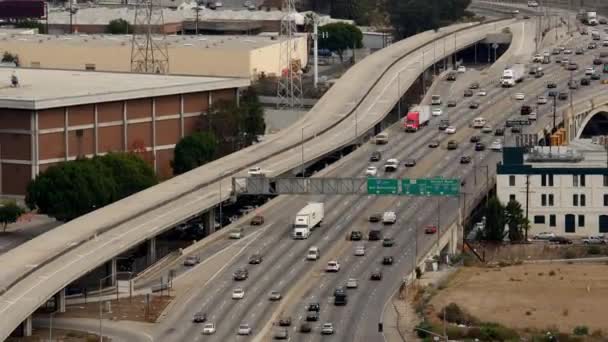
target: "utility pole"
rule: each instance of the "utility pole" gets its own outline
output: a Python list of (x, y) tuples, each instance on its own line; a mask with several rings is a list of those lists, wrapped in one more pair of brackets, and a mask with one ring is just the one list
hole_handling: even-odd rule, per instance
[[(319, 38), (318, 29), (318, 21), (316, 16), (314, 16), (313, 19), (313, 39), (314, 45), (313, 49), (314, 59), (314, 88), (317, 89), (318, 87), (318, 42)], [(328, 32), (323, 31), (325, 32), (321, 32), (321, 36), (320, 38), (324, 39), (328, 38)]]
[[(530, 175), (528, 174), (526, 174), (526, 205), (525, 210), (526, 220), (530, 219), (529, 218), (529, 196), (530, 192), (529, 188), (530, 184), (529, 179)], [(528, 239), (528, 231), (526, 228), (525, 233), (525, 241), (529, 240)]]
[(196, 2), (196, 6), (194, 9), (196, 14), (195, 29), (195, 35), (197, 35), (198, 37), (199, 31), (199, 16), (201, 9), (199, 4), (197, 3)]

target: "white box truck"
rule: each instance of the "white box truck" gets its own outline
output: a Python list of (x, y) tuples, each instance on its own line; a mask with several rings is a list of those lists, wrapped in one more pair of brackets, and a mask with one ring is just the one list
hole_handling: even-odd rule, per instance
[(293, 226), (293, 231), (292, 235), (294, 239), (307, 239), (316, 226), (320, 225), (324, 217), (324, 203), (320, 202), (310, 202), (296, 214)]
[(598, 25), (597, 13), (593, 11), (589, 11), (585, 13), (584, 19), (583, 22), (591, 26), (595, 26)]
[(517, 83), (521, 82), (523, 80), (525, 73), (525, 64), (515, 64), (511, 66), (504, 69), (503, 74), (501, 79), (501, 83), (502, 87), (513, 87)]

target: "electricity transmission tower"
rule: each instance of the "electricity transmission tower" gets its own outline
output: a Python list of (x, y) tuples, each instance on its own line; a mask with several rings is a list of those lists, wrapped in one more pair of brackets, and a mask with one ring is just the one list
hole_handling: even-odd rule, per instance
[(277, 87), (278, 108), (294, 107), (302, 107), (302, 97), (301, 62), (297, 57), (297, 42), (293, 39), (297, 31), (296, 20), (295, 0), (284, 0), (284, 15), (281, 20), (279, 39), (280, 46), (279, 63), (280, 72)]
[[(131, 72), (150, 73), (165, 74), (169, 72), (169, 58), (166, 37), (164, 30), (164, 23), (163, 12), (160, 4), (160, 0), (137, 0), (133, 25), (133, 32), (131, 48)], [(155, 35), (155, 30), (158, 30)]]

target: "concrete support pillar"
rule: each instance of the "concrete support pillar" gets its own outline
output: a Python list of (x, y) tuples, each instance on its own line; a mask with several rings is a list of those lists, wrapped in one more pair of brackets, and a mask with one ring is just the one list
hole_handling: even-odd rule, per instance
[(148, 249), (148, 254), (147, 252), (148, 258), (148, 264), (153, 264), (156, 260), (156, 237), (154, 237), (148, 240), (147, 239)]
[(22, 323), (22, 335), (23, 337), (27, 337), (32, 336), (32, 317), (30, 314)]
[(458, 241), (459, 243), (458, 234), (458, 225), (453, 225), (451, 230), (450, 231), (450, 238), (448, 244), (448, 253), (451, 254), (456, 254), (458, 250)]
[(116, 285), (117, 275), (117, 258), (112, 258), (110, 261), (110, 274), (113, 276), (109, 278), (111, 279), (111, 286), (115, 286)]
[(215, 211), (212, 209), (203, 214), (203, 221), (205, 237), (215, 232)]
[(55, 310), (58, 312), (62, 313), (66, 312), (66, 291), (64, 287), (62, 290), (55, 294), (54, 298), (55, 306)]

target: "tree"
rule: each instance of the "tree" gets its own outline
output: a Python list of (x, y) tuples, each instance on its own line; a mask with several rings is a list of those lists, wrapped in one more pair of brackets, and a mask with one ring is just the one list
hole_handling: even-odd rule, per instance
[(131, 153), (110, 153), (100, 157), (95, 157), (94, 161), (104, 164), (100, 167), (107, 167), (111, 173), (111, 175), (115, 182), (117, 187), (116, 199), (121, 199), (130, 195), (157, 184), (158, 180), (152, 167), (144, 160), (135, 154)]
[(6, 227), (7, 229), (8, 224), (13, 223), (24, 213), (24, 210), (13, 201), (5, 201), (0, 207), (0, 222), (3, 226), (3, 232), (6, 232)]
[(485, 213), (486, 221), (483, 236), (485, 240), (498, 242), (503, 241), (505, 235), (504, 231), (506, 220), (505, 215), (505, 211), (504, 207), (496, 197), (492, 197), (489, 201), (485, 209)]
[(239, 120), (241, 123), (242, 132), (246, 144), (249, 145), (256, 140), (256, 136), (259, 135), (264, 134), (266, 127), (264, 117), (264, 109), (260, 102), (256, 91), (254, 87), (249, 87), (242, 95), (240, 103), (240, 111)]
[(527, 228), (527, 219), (524, 217), (522, 208), (520, 203), (515, 200), (510, 200), (505, 209), (506, 221), (509, 228), (509, 238), (511, 242), (518, 242), (524, 240), (524, 232)]
[(179, 141), (174, 150), (174, 159), (171, 163), (173, 170), (175, 174), (181, 174), (200, 166), (214, 159), (216, 154), (217, 142), (216, 138), (212, 133), (204, 132), (197, 132), (189, 136), (185, 137)]
[(109, 22), (107, 26), (107, 33), (114, 34), (128, 34), (133, 33), (132, 25), (127, 21), (121, 18), (117, 18), (119, 19), (114, 19)]
[(332, 23), (319, 27), (320, 33), (326, 33), (327, 37), (319, 40), (319, 47), (323, 49), (327, 49), (338, 54), (342, 62), (343, 60), (343, 55), (345, 50), (355, 48), (361, 48), (363, 35), (359, 28), (351, 24), (340, 22)]

